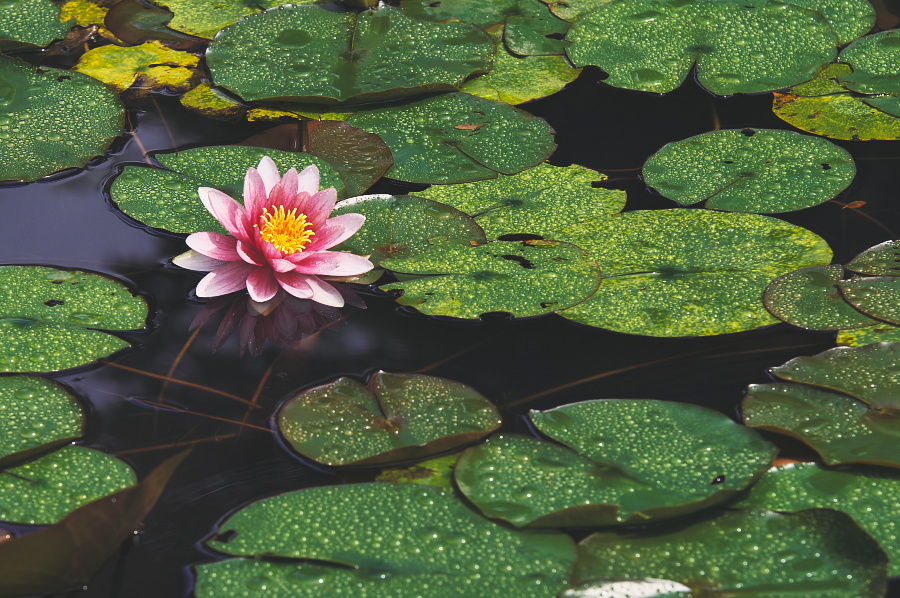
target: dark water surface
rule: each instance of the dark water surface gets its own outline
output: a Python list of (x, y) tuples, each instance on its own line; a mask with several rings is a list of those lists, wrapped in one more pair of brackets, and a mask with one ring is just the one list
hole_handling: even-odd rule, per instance
[[(492, 315), (477, 323), (427, 318), (397, 307), (391, 298), (376, 291), (362, 291), (368, 309), (345, 308), (345, 320), (290, 349), (266, 348), (260, 357), (239, 356), (235, 337), (211, 355), (218, 317), (214, 316), (191, 341), (190, 324), (203, 307), (188, 297), (200, 276), (164, 265), (169, 258), (187, 249), (182, 239), (153, 235), (124, 221), (111, 208), (102, 193), (106, 180), (125, 162), (143, 162), (143, 152), (202, 144), (215, 145), (238, 142), (269, 125), (235, 125), (206, 120), (185, 111), (172, 98), (159, 98), (160, 113), (149, 100), (131, 108), (136, 136), (128, 136), (111, 157), (77, 174), (28, 185), (0, 187), (0, 262), (88, 269), (124, 278), (151, 297), (152, 327), (147, 333), (125, 335), (137, 345), (108, 364), (60, 376), (90, 406), (85, 443), (120, 456), (135, 467), (140, 477), (177, 450), (172, 445), (195, 443), (194, 453), (182, 464), (139, 536), (125, 546), (87, 591), (73, 594), (86, 597), (180, 597), (191, 592), (190, 563), (213, 558), (198, 545), (225, 515), (258, 498), (293, 489), (367, 479), (372, 470), (335, 471), (294, 458), (272, 431), (271, 418), (280, 402), (297, 391), (347, 375), (363, 380), (372, 371), (423, 372), (469, 383), (504, 409), (504, 430), (526, 432), (526, 410), (597, 398), (650, 398), (702, 404), (737, 418), (737, 407), (747, 384), (769, 381), (765, 370), (796, 356), (813, 354), (834, 346), (834, 335), (802, 331), (782, 324), (750, 332), (697, 339), (659, 339), (629, 336), (581, 326), (554, 315), (515, 321)], [(715, 99), (691, 82), (664, 98), (607, 87), (598, 81), (598, 72), (588, 69), (577, 82), (553, 97), (523, 106), (555, 126), (559, 149), (551, 160), (556, 165), (575, 163), (610, 173), (611, 185), (628, 190), (628, 210), (673, 207), (673, 203), (646, 190), (636, 174), (645, 159), (666, 143), (714, 129), (753, 127), (791, 128), (771, 114), (771, 95)], [(865, 217), (834, 202), (782, 217), (822, 235), (834, 249), (836, 262), (845, 262), (864, 249), (895, 236), (887, 230), (900, 226), (897, 193), (899, 142), (836, 142), (852, 152), (859, 170), (855, 183), (837, 202), (865, 201)], [(406, 192), (406, 186), (381, 182), (372, 192)], [(147, 373), (191, 383), (168, 382)], [(257, 404), (251, 409), (234, 396)]]

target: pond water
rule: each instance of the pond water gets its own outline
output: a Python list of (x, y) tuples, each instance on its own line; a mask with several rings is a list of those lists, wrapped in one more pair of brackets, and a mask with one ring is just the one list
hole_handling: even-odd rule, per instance
[[(343, 320), (289, 347), (264, 346), (259, 356), (240, 355), (236, 334), (215, 353), (211, 352), (220, 315), (215, 315), (194, 334), (189, 328), (204, 306), (190, 295), (200, 277), (167, 263), (185, 249), (183, 238), (154, 234), (121, 218), (104, 197), (110, 179), (125, 163), (142, 163), (146, 152), (235, 143), (272, 125), (225, 124), (185, 111), (174, 98), (161, 96), (128, 104), (132, 129), (107, 157), (79, 172), (31, 184), (0, 186), (0, 262), (85, 269), (123, 278), (149, 298), (153, 316), (149, 331), (122, 335), (136, 346), (101, 364), (52, 377), (71, 387), (89, 408), (84, 444), (114, 454), (132, 465), (140, 478), (181, 446), (194, 446), (146, 521), (144, 531), (126, 543), (86, 590), (70, 594), (87, 598), (189, 596), (193, 583), (189, 565), (217, 558), (200, 544), (226, 515), (257, 499), (290, 490), (371, 479), (378, 470), (362, 468), (340, 471), (298, 459), (273, 430), (272, 417), (281, 403), (296, 392), (346, 375), (362, 380), (375, 371), (428, 373), (469, 384), (496, 403), (504, 417), (502, 431), (532, 433), (525, 413), (573, 402), (604, 398), (651, 398), (706, 406), (739, 420), (738, 406), (748, 384), (769, 382), (766, 370), (799, 355), (812, 355), (834, 346), (834, 334), (811, 332), (780, 324), (748, 332), (701, 338), (654, 338), (626, 335), (576, 324), (554, 315), (514, 320), (494, 313), (476, 322), (427, 317), (398, 305), (381, 291), (359, 288), (367, 309), (343, 308)], [(600, 71), (589, 67), (565, 91), (520, 107), (547, 120), (555, 129), (558, 148), (550, 161), (556, 165), (578, 164), (610, 174), (608, 186), (628, 191), (626, 211), (672, 207), (672, 202), (648, 190), (637, 176), (644, 161), (664, 144), (718, 128), (791, 128), (771, 112), (771, 94), (716, 98), (691, 81), (664, 97), (611, 88), (602, 83)], [(846, 262), (864, 249), (891, 238), (900, 221), (897, 197), (899, 142), (835, 142), (852, 153), (860, 171), (851, 187), (834, 201), (779, 217), (820, 234), (834, 250), (836, 263)], [(423, 187), (382, 180), (369, 192), (402, 193)], [(809, 457), (811, 453), (798, 444), (778, 438), (784, 456)], [(844, 209), (842, 203), (866, 202), (859, 210)]]

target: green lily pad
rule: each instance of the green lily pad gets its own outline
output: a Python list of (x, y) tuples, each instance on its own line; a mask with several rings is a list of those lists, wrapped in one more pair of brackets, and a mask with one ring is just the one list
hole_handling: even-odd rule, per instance
[(566, 51), (576, 66), (595, 65), (610, 74), (604, 82), (616, 87), (659, 93), (671, 92), (682, 83), (696, 62), (696, 79), (705, 88), (718, 95), (767, 92), (795, 85), (813, 78), (819, 69), (834, 59), (838, 42), (829, 22), (820, 13), (790, 5), (759, 0), (707, 0), (684, 2), (667, 2), (663, 0), (634, 0), (627, 2), (610, 2), (583, 16), (571, 27), (565, 39), (573, 43)]
[(841, 51), (839, 60), (851, 66), (853, 72), (839, 77), (838, 83), (851, 91), (866, 95), (860, 98), (866, 103), (893, 116), (900, 116), (900, 71), (895, 67), (900, 56), (900, 36), (896, 30), (889, 30), (865, 36), (854, 42)]
[(865, 328), (852, 330), (839, 330), (836, 340), (837, 345), (858, 346), (863, 346), (869, 344), (881, 342), (896, 342), (900, 343), (900, 327), (893, 326), (886, 324), (879, 324)]
[(546, 236), (563, 227), (597, 217), (620, 212), (625, 207), (626, 195), (622, 190), (594, 188), (591, 183), (606, 180), (606, 175), (577, 165), (562, 168), (544, 163), (513, 176), (500, 176), (495, 179), (464, 184), (431, 187), (416, 194), (451, 206), (472, 215), (491, 240), (509, 234), (530, 234)]
[(232, 91), (247, 101), (276, 99), (328, 103), (351, 101), (358, 103), (389, 99), (430, 92), (455, 90), (470, 74), (488, 71), (496, 45), (484, 31), (468, 24), (440, 24), (424, 23), (405, 16), (400, 10), (387, 6), (362, 12), (336, 12), (315, 6), (284, 6), (243, 18), (220, 32), (207, 50), (206, 59), (214, 82)]
[(47, 68), (39, 70), (17, 59), (0, 56), (0, 179), (32, 181), (59, 170), (82, 167), (91, 159), (104, 153), (116, 137), (122, 133), (124, 121), (124, 110), (114, 92), (98, 81), (78, 73)]
[(599, 290), (585, 301), (559, 314), (580, 323), (628, 333), (655, 336), (700, 336), (749, 330), (777, 322), (765, 309), (761, 297), (768, 283), (782, 274), (802, 267), (830, 263), (831, 252), (824, 240), (809, 231), (773, 218), (753, 214), (674, 209), (630, 212), (597, 219), (562, 229), (553, 237), (583, 247), (600, 266), (604, 278)]
[(686, 514), (723, 501), (740, 491), (770, 467), (777, 448), (752, 430), (739, 425), (720, 412), (693, 405), (647, 400), (596, 400), (567, 405), (544, 412), (530, 411), (530, 418), (538, 429), (564, 446), (522, 436), (498, 436), (466, 451), (457, 464), (454, 475), (460, 489), (486, 516), (503, 519), (517, 526), (600, 526), (646, 522)]
[(656, 579), (644, 579), (642, 580), (595, 580), (576, 585), (567, 589), (557, 596), (559, 598), (692, 598), (693, 595), (688, 587), (676, 582)]
[(402, 0), (401, 6), (405, 14), (413, 18), (423, 21), (440, 21), (457, 20), (486, 28), (503, 22), (508, 15), (520, 13), (519, 4), (521, 0), (445, 0), (436, 2), (432, 0)]
[(596, 291), (600, 281), (600, 272), (595, 262), (585, 258), (584, 250), (573, 245), (556, 241), (529, 241), (517, 242), (496, 241), (476, 246), (444, 244), (434, 246), (427, 252), (405, 259), (388, 259), (381, 262), (382, 267), (406, 274), (415, 274), (423, 277), (381, 286), (383, 290), (403, 289), (403, 295), (396, 300), (402, 305), (414, 307), (424, 314), (469, 318), (476, 318), (487, 312), (507, 312), (517, 317), (540, 315), (569, 307), (583, 300)]
[(814, 463), (796, 463), (773, 468), (751, 488), (748, 495), (733, 506), (744, 508), (758, 508), (784, 512), (794, 512), (811, 508), (833, 509), (844, 512), (851, 517), (878, 542), (890, 559), (888, 573), (891, 577), (900, 575), (900, 523), (895, 516), (900, 506), (900, 472), (868, 467), (859, 467), (839, 470), (826, 468)]
[(73, 69), (101, 81), (121, 93), (130, 88), (134, 90), (180, 92), (187, 91), (192, 85), (192, 79), (197, 73), (198, 57), (189, 53), (173, 50), (156, 42), (149, 42), (139, 46), (123, 47), (112, 45), (97, 47), (83, 54)]
[(367, 387), (345, 376), (329, 384), (305, 391), (291, 398), (280, 410), (277, 419), (279, 429), (287, 441), (297, 452), (316, 461), (330, 465), (344, 465), (379, 464), (420, 458), (452, 449), (485, 436), (500, 425), (501, 419), (494, 405), (469, 386), (450, 380), (420, 375), (391, 374), (380, 371), (371, 377)]
[(374, 481), (378, 482), (434, 486), (450, 492), (453, 488), (453, 469), (459, 458), (459, 453), (447, 455), (419, 462), (412, 466), (403, 468), (384, 468)]
[(579, 544), (579, 557), (573, 576), (576, 583), (593, 578), (666, 579), (684, 584), (696, 595), (738, 595), (742, 597), (763, 598), (786, 596), (793, 598), (882, 598), (887, 590), (886, 557), (878, 544), (845, 514), (827, 509), (813, 509), (787, 515), (760, 510), (724, 511), (687, 526), (682, 523), (624, 534), (598, 533), (590, 536)]
[(547, 4), (553, 14), (559, 18), (569, 22), (574, 22), (582, 15), (592, 11), (612, 0), (540, 0), (544, 3)]
[(336, 187), (339, 198), (345, 196), (345, 188), (336, 170), (323, 159), (307, 154), (243, 146), (209, 146), (154, 156), (159, 163), (170, 170), (166, 170), (139, 166), (126, 166), (115, 179), (110, 189), (111, 198), (122, 212), (131, 218), (151, 227), (184, 234), (202, 231), (225, 232), (223, 227), (204, 207), (197, 193), (198, 187), (215, 187), (239, 201), (243, 191), (243, 181), (248, 167), (256, 167), (263, 156), (270, 156), (282, 174), (291, 168), (302, 169), (313, 164), (318, 167), (321, 177), (320, 187)]
[(36, 266), (0, 266), (0, 372), (53, 371), (78, 367), (129, 346), (127, 342), (100, 330), (129, 330), (144, 328), (148, 310), (145, 300), (139, 296), (135, 297), (120, 283), (102, 276), (75, 270), (68, 271)]
[(105, 0), (110, 6), (103, 20), (104, 25), (120, 40), (129, 45), (139, 45), (151, 41), (159, 41), (174, 49), (195, 49), (206, 40), (176, 31), (166, 25), (175, 17), (172, 12), (166, 9), (156, 7), (149, 3), (142, 0), (119, 0), (112, 2)]
[(96, 450), (78, 446), (69, 446), (19, 466), (4, 470), (0, 475), (0, 521), (36, 524), (56, 523), (73, 510), (96, 499), (134, 484), (136, 480), (134, 473), (128, 465), (116, 458)]
[(861, 274), (872, 275), (900, 275), (900, 241), (887, 241), (866, 250), (855, 257), (851, 262), (846, 265), (847, 269)]
[(774, 93), (773, 112), (783, 120), (803, 131), (835, 139), (848, 140), (891, 140), (900, 139), (900, 120), (865, 103), (859, 95), (839, 85), (835, 80), (853, 71), (849, 65), (837, 63), (826, 66), (812, 81), (794, 87), (784, 93)]
[(704, 201), (707, 208), (729, 211), (774, 213), (798, 210), (820, 204), (834, 197), (850, 185), (856, 173), (855, 163), (847, 151), (823, 139), (775, 129), (716, 130), (668, 144), (648, 159), (643, 168), (644, 181), (664, 196), (684, 206)]
[(357, 113), (348, 119), (348, 124), (379, 135), (389, 146), (394, 157), (394, 163), (385, 176), (411, 182), (448, 184), (495, 178), (497, 173), (514, 174), (544, 162), (554, 151), (553, 131), (545, 121), (505, 104), (476, 97), (466, 93), (451, 93), (393, 107)]
[(786, 381), (806, 384), (845, 393), (876, 408), (884, 410), (900, 410), (900, 378), (896, 375), (900, 367), (900, 344), (890, 343), (878, 343), (856, 348), (837, 347), (810, 357), (798, 357), (770, 370), (777, 377)]
[(791, 436), (800, 440), (814, 449), (827, 464), (854, 463), (866, 463), (900, 467), (900, 458), (896, 449), (900, 433), (900, 416), (897, 412), (873, 407), (848, 396), (805, 385), (795, 384), (751, 385), (741, 407), (745, 425)]
[(227, 121), (236, 120), (247, 115), (247, 107), (236, 101), (223, 92), (204, 81), (183, 94), (179, 98), (180, 103), (185, 107), (208, 118)]
[(508, 16), (505, 24), (503, 37), (506, 46), (512, 53), (523, 56), (564, 54), (565, 48), (570, 44), (563, 39), (571, 24), (555, 16), (548, 9), (540, 0), (520, 0), (519, 4), (522, 14)]
[(785, 274), (772, 281), (765, 290), (763, 301), (766, 307), (772, 315), (795, 326), (811, 330), (827, 330), (861, 328), (881, 323), (856, 309), (844, 299), (839, 288), (844, 272), (842, 265), (834, 265), (808, 267)]
[[(249, 2), (230, 0), (151, 0), (154, 4), (167, 8), (175, 15), (167, 25), (172, 29), (197, 36), (212, 39), (218, 31), (231, 24), (241, 18), (265, 9), (274, 8), (285, 3), (280, 0), (256, 0)], [(296, 5), (323, 4), (323, 0), (292, 0), (291, 4)]]
[(40, 377), (19, 375), (0, 378), (0, 437), (2, 441), (0, 448), (0, 468), (24, 460), (43, 447), (61, 446), (81, 436), (84, 417), (82, 408), (76, 399), (59, 384)]
[(385, 259), (410, 257), (426, 251), (435, 243), (452, 243), (478, 245), (486, 243), (485, 232), (470, 216), (450, 206), (428, 199), (412, 196), (368, 195), (345, 200), (336, 205), (333, 214), (358, 213), (366, 215), (366, 222), (351, 238), (341, 244), (340, 249), (367, 256), (376, 265)]
[(821, 13), (830, 23), (835, 33), (838, 37), (838, 45), (847, 44), (857, 38), (866, 34), (875, 24), (876, 12), (870, 3), (866, 0), (790, 0), (789, 4)]
[(61, 23), (59, 19), (60, 9), (49, 0), (8, 0), (0, 5), (0, 48), (4, 51), (36, 46), (46, 46), (55, 39), (63, 39), (68, 32), (70, 23)]
[(570, 537), (559, 534), (538, 536), (506, 529), (479, 516), (450, 494), (434, 487), (373, 483), (313, 488), (260, 500), (236, 513), (221, 525), (222, 532), (237, 531), (237, 535), (226, 543), (217, 540), (210, 543), (217, 550), (248, 557), (262, 555), (301, 559), (316, 559), (316, 563), (235, 559), (197, 566), (196, 598), (236, 596), (248, 589), (258, 594), (264, 585), (267, 598), (296, 598), (320, 596), (324, 586), (336, 595), (382, 597), (414, 596), (437, 598), (452, 595), (479, 596), (515, 596), (519, 598), (545, 598), (562, 590), (576, 555)]
[(867, 315), (892, 324), (900, 324), (900, 277), (892, 276), (878, 276), (874, 277), (858, 278), (838, 283), (841, 291), (848, 302), (854, 307)]

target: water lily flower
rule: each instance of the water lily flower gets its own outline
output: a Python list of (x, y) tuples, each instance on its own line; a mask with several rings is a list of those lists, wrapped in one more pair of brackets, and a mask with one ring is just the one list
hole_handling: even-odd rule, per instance
[(336, 201), (336, 190), (332, 188), (319, 190), (319, 172), (314, 164), (299, 173), (292, 167), (282, 177), (270, 157), (264, 156), (256, 168), (248, 168), (244, 181), (243, 206), (226, 194), (214, 188), (202, 187), (197, 190), (205, 207), (231, 235), (214, 232), (200, 232), (189, 235), (185, 241), (191, 250), (172, 260), (177, 265), (187, 269), (210, 272), (197, 284), (197, 297), (212, 297), (228, 294), (246, 288), (252, 300), (261, 303), (271, 300), (280, 288), (296, 297), (335, 307), (342, 307), (345, 301), (339, 291), (323, 280), (321, 276), (340, 277), (360, 275), (370, 270), (374, 265), (362, 256), (328, 250), (353, 235), (365, 223), (364, 215), (351, 213), (329, 218)]

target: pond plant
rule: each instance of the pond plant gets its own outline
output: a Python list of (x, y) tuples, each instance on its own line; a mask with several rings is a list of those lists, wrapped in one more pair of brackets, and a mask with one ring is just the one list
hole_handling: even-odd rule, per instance
[(900, 137), (900, 12), (891, 2), (858, 0), (299, 0), (9, 0), (0, 4), (0, 380), (0, 596), (359, 597), (697, 597), (714, 595), (876, 598), (899, 595), (900, 405), (900, 241), (895, 233), (897, 141)]

